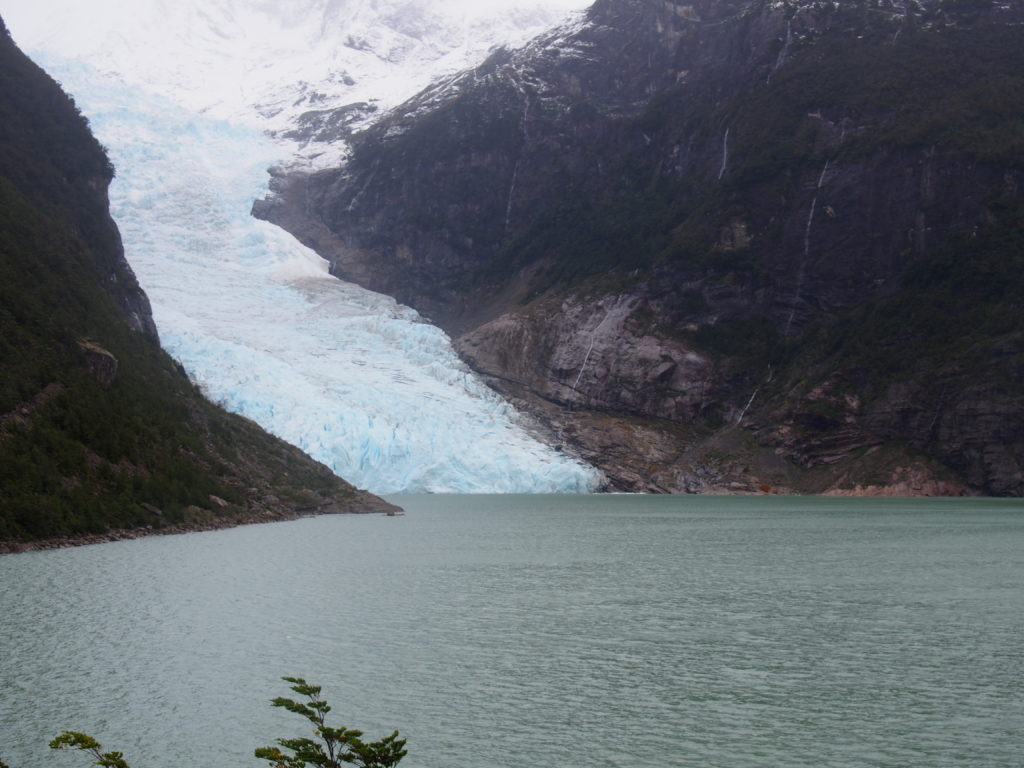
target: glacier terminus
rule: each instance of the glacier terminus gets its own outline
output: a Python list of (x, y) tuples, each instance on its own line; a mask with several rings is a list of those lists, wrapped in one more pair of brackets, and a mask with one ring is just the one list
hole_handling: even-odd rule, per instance
[[(14, 36), (74, 98), (109, 152), (118, 174), (111, 188), (111, 209), (123, 236), (126, 255), (151, 300), (162, 343), (209, 397), (305, 450), (344, 478), (375, 493), (430, 492), (488, 493), (591, 492), (603, 482), (599, 471), (534, 439), (522, 415), (485, 385), (457, 357), (447, 336), (408, 307), (329, 275), (327, 263), (284, 231), (250, 216), (252, 201), (266, 194), (269, 167), (296, 158), (309, 163), (323, 147), (302, 158), (303, 149), (273, 138), (309, 97), (309, 82), (290, 79), (295, 63), (268, 43), (288, 39), (306, 55), (310, 70), (338, 88), (323, 99), (353, 98), (346, 90), (380, 88), (382, 109), (424, 84), (425, 77), (462, 64), (482, 53), (450, 33), (459, 19), (468, 38), (473, 27), (457, 4), (423, 3), (419, 14), (387, 15), (388, 3), (307, 2), (291, 19), (277, 19), (264, 2), (215, 3), (103, 2), (87, 17), (59, 0), (46, 0), (27, 8), (3, 9)], [(572, 3), (527, 8), (498, 3), (491, 11), (505, 13), (511, 38), (553, 20)], [(182, 44), (174, 59), (160, 65), (170, 40)], [(268, 109), (267, 102), (286, 104), (289, 86), (299, 107)], [(350, 19), (350, 26), (325, 24), (333, 15)], [(143, 28), (165, 41), (148, 47)], [(261, 41), (267, 41), (269, 58), (257, 61)], [(336, 77), (341, 55), (349, 55), (342, 78)], [(251, 59), (223, 58), (236, 49)], [(250, 27), (223, 25), (245, 18)], [(445, 35), (446, 45), (430, 37), (430, 33)]]

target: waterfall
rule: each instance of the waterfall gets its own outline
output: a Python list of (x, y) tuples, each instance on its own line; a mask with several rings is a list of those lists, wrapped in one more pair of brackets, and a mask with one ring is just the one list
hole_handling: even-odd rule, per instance
[(718, 175), (718, 179), (721, 180), (726, 172), (728, 163), (729, 143), (728, 145), (730, 129), (728, 127), (724, 133), (723, 142), (723, 149), (721, 167)]
[[(528, 133), (527, 129), (531, 103), (528, 92), (515, 77), (509, 77), (510, 81), (520, 95), (523, 101), (523, 113), (520, 121), (522, 141), (520, 152), (514, 167), (507, 200), (504, 229), (507, 236), (510, 229), (514, 198), (522, 157), (528, 142)], [(522, 76), (521, 70), (517, 69), (516, 74)]]
[(770, 85), (772, 76), (782, 67), (787, 57), (792, 41), (792, 18), (786, 22), (786, 37), (782, 48), (779, 53), (775, 63), (768, 75), (766, 81), (766, 85)]
[(823, 186), (830, 163), (830, 159), (825, 162), (817, 182), (813, 199), (809, 211), (805, 227), (802, 257), (798, 271), (796, 287), (794, 293), (792, 305), (783, 336), (788, 338), (805, 277), (806, 266), (810, 250), (812, 227), (820, 190)]
[(572, 388), (573, 392), (575, 392), (587, 365), (592, 352), (597, 334), (611, 316), (613, 308), (609, 308), (601, 322), (591, 331), (590, 343), (585, 357)]
[(747, 403), (740, 413), (735, 422), (736, 425), (739, 425), (752, 404), (755, 398), (759, 391), (760, 387), (756, 387)]
[(505, 234), (509, 234), (510, 228), (514, 194), (517, 182), (521, 162), (521, 158), (516, 160), (516, 163), (514, 167), (508, 195), (505, 220), (504, 225)]

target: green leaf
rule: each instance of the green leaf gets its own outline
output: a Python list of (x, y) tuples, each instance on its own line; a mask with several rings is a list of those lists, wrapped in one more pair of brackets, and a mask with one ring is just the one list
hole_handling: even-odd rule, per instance
[(84, 733), (69, 731), (65, 731), (51, 741), (49, 745), (51, 749), (75, 748), (85, 750), (96, 750), (101, 749), (101, 745), (93, 738)]
[(398, 763), (407, 753), (405, 740), (398, 738), (398, 730), (376, 742), (364, 743), (361, 739), (363, 732), (341, 726), (336, 727), (325, 725), (325, 715), (332, 709), (320, 696), (321, 687), (309, 684), (305, 679), (297, 677), (283, 677), (284, 682), (292, 683), (291, 690), (308, 698), (308, 703), (301, 703), (285, 697), (278, 697), (271, 700), (272, 705), (299, 714), (316, 725), (316, 740), (303, 737), (291, 739), (277, 739), (278, 747), (265, 747), (255, 750), (255, 756), (271, 763), (274, 768), (302, 768), (308, 764), (325, 768), (339, 768), (343, 763), (352, 764), (365, 768), (390, 768)]
[(131, 768), (123, 758), (123, 753), (114, 751), (115, 752), (101, 753), (102, 746), (92, 737), (80, 732), (66, 731), (50, 742), (50, 749), (77, 749), (91, 753), (95, 760), (92, 764), (103, 768)]

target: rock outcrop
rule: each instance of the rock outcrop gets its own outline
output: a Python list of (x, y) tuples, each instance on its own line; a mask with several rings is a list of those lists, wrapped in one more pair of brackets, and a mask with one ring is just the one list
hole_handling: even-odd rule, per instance
[(89, 340), (79, 340), (78, 345), (84, 356), (86, 364), (90, 371), (100, 383), (108, 386), (112, 384), (117, 374), (118, 366), (117, 358), (107, 350)]

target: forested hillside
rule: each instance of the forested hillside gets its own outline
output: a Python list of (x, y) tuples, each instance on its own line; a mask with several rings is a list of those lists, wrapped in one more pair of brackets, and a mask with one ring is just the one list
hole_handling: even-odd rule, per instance
[(383, 502), (356, 490), (295, 449), (206, 401), (181, 370), (160, 348), (147, 301), (123, 255), (118, 231), (108, 212), (107, 187), (115, 172), (75, 105), (57, 84), (18, 50), (3, 27), (0, 37), (0, 552), (27, 540), (108, 533), (116, 529), (178, 530), (292, 516), (304, 511), (358, 511), (387, 508)]

